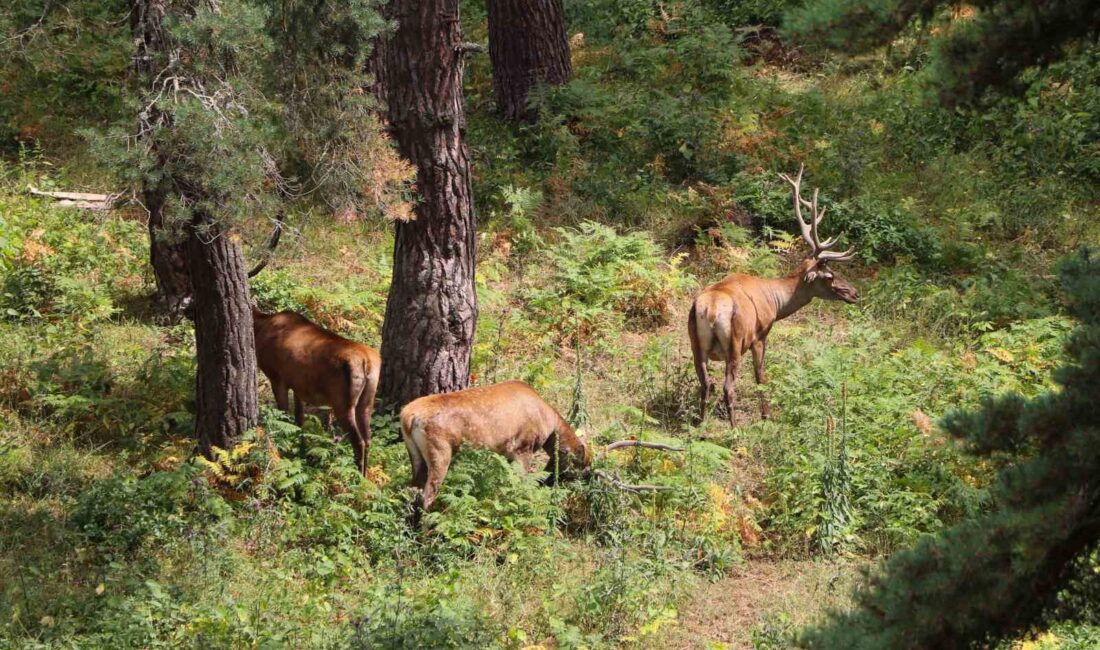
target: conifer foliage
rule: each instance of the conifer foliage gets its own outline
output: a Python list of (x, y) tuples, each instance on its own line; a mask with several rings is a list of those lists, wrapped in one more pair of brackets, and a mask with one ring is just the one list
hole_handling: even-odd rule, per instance
[[(1048, 64), (1063, 57), (1068, 44), (1094, 38), (1100, 33), (1100, 4), (1092, 0), (1059, 0), (1048, 2), (1029, 0), (979, 0), (968, 4), (968, 11), (958, 12), (949, 28), (940, 30), (935, 42), (931, 77), (939, 88), (941, 101), (950, 105), (978, 100), (987, 88), (1011, 88), (1020, 73), (1029, 66)], [(814, 0), (792, 13), (787, 27), (797, 35), (816, 39), (831, 47), (848, 51), (863, 51), (890, 42), (915, 19), (928, 19), (955, 3), (938, 0)]]
[(944, 426), (974, 453), (988, 457), (1018, 456), (1022, 459), (1001, 471), (994, 489), (994, 508), (986, 515), (967, 521), (892, 557), (880, 573), (871, 578), (869, 588), (856, 594), (857, 606), (852, 612), (837, 613), (823, 626), (808, 633), (802, 641), (807, 648), (896, 649), (951, 649), (1011, 638), (1033, 627), (1055, 605), (1058, 594), (1092, 568), (1080, 559), (1095, 550), (1100, 539), (1100, 264), (1095, 251), (1084, 251), (1063, 264), (1061, 270), (1069, 311), (1081, 321), (1066, 345), (1070, 362), (1055, 374), (1063, 390), (1028, 401), (1014, 394), (988, 400), (980, 411), (953, 413)]
[(122, 127), (98, 142), (105, 158), (116, 163), (124, 175), (141, 184), (150, 205), (154, 255), (181, 241), (191, 286), (198, 362), (196, 389), (196, 430), (203, 451), (231, 447), (235, 439), (258, 422), (250, 299), (239, 231), (247, 220), (263, 220), (283, 210), (285, 204), (306, 193), (344, 211), (358, 203), (363, 189), (375, 178), (371, 153), (389, 149), (365, 98), (353, 91), (366, 82), (360, 70), (380, 25), (373, 1), (308, 3), (291, 0), (269, 3), (246, 0), (134, 0), (135, 90), (139, 127), (136, 134)]

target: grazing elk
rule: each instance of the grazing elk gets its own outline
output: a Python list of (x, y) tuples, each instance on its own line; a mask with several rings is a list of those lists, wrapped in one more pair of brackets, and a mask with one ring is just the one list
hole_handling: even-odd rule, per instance
[[(528, 385), (520, 380), (507, 382), (419, 398), (405, 406), (400, 415), (402, 434), (411, 462), (413, 486), (421, 490), (420, 509), (429, 510), (434, 502), (455, 452), (463, 444), (492, 450), (512, 460), (518, 459), (527, 471), (534, 453), (541, 449), (551, 456), (545, 470), (550, 473), (542, 484), (552, 486), (557, 478), (570, 479), (588, 475), (593, 459), (590, 449), (567, 422)], [(609, 472), (598, 470), (591, 473), (624, 490), (636, 492), (662, 490), (662, 486), (634, 485), (625, 483)], [(606, 450), (638, 446), (673, 451), (683, 450), (659, 443), (625, 440), (610, 444)]]
[(304, 404), (330, 407), (337, 422), (351, 439), (357, 467), (365, 476), (371, 437), (370, 423), (378, 383), (381, 361), (379, 353), (369, 346), (344, 338), (313, 323), (299, 314), (290, 311), (268, 314), (253, 307), (253, 320), (257, 361), (261, 371), (269, 378), (278, 407), (289, 413), (289, 392), (293, 390), (295, 398), (295, 422), (302, 426)]
[[(740, 274), (733, 274), (707, 287), (695, 298), (688, 316), (688, 332), (696, 370), (700, 384), (700, 422), (705, 418), (710, 388), (706, 365), (708, 359), (725, 361), (724, 396), (731, 426), (735, 425), (735, 401), (734, 382), (743, 355), (751, 348), (757, 385), (764, 383), (764, 359), (768, 334), (775, 322), (791, 315), (816, 298), (854, 303), (858, 301), (858, 291), (829, 268), (829, 263), (851, 260), (855, 249), (839, 252), (829, 250), (837, 244), (836, 237), (821, 242), (817, 229), (825, 214), (825, 208), (818, 209), (818, 190), (814, 191), (812, 199), (808, 201), (800, 196), (800, 186), (804, 167), (800, 167), (797, 178), (793, 179), (784, 174), (779, 175), (792, 186), (794, 210), (803, 238), (811, 246), (811, 252), (790, 275), (782, 278), (763, 278)], [(762, 417), (770, 417), (770, 407), (765, 400), (762, 404)], [(802, 215), (803, 206), (813, 211), (808, 224)]]
[(462, 444), (489, 449), (512, 460), (518, 459), (527, 471), (535, 451), (542, 449), (550, 455), (548, 485), (553, 483), (556, 468), (562, 477), (571, 477), (590, 466), (592, 458), (587, 446), (568, 423), (528, 385), (520, 380), (418, 398), (406, 405), (400, 413), (402, 436), (410, 457), (414, 486), (422, 490), (421, 508), (428, 511), (435, 500), (454, 453)]

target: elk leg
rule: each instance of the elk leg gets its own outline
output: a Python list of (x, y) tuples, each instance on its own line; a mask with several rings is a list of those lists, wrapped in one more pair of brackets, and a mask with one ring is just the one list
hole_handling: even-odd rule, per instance
[(304, 420), (304, 403), (302, 398), (296, 391), (294, 395), (295, 408), (294, 413), (295, 423), (299, 428), (303, 426)]
[(289, 388), (287, 384), (278, 380), (274, 380), (271, 382), (274, 398), (279, 409), (288, 414), (290, 413), (289, 396)]
[(357, 469), (365, 476), (366, 474), (364, 442), (355, 424), (355, 415), (353, 410), (349, 408), (335, 410), (335, 416), (339, 425), (346, 433), (351, 440), (354, 452)]
[(698, 378), (700, 383), (699, 394), (699, 419), (700, 425), (705, 419), (711, 385), (707, 373), (705, 361), (697, 360), (695, 364)]
[(706, 360), (699, 341), (696, 320), (696, 309), (694, 304), (689, 312), (688, 323), (688, 331), (693, 357), (694, 365), (700, 385), (699, 394), (700, 405), (699, 410), (699, 423), (701, 424), (705, 419), (707, 403), (709, 399), (710, 383), (707, 375)]
[[(753, 360), (756, 384), (759, 386), (765, 383), (764, 362), (766, 347), (766, 340), (758, 340), (753, 344), (752, 349)], [(771, 418), (771, 410), (770, 403), (762, 389), (759, 392), (761, 403), (761, 415), (762, 419), (767, 420)]]
[(429, 511), (438, 494), (438, 491), (445, 476), (451, 460), (452, 452), (448, 445), (432, 445), (428, 447), (427, 467), (427, 478), (422, 494), (422, 507), (424, 511)]
[(375, 384), (368, 382), (358, 399), (355, 410), (355, 419), (358, 430), (363, 443), (364, 469), (365, 470), (370, 448), (372, 442), (371, 419), (375, 398)]
[(734, 409), (734, 404), (736, 400), (735, 387), (735, 379), (740, 365), (741, 357), (741, 349), (738, 343), (731, 341), (724, 381), (724, 396), (729, 418), (730, 426), (735, 428), (736, 424), (736, 417)]
[(427, 480), (427, 465), (425, 461), (415, 449), (415, 443), (406, 443), (412, 469), (412, 486), (420, 490), (424, 490)]

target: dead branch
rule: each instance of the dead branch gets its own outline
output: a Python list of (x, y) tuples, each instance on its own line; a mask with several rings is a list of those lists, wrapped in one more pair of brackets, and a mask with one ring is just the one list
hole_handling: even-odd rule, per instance
[(617, 475), (601, 470), (597, 469), (593, 471), (593, 476), (601, 479), (613, 486), (626, 492), (637, 493), (665, 491), (675, 489), (671, 486), (664, 486), (641, 484), (631, 484), (623, 482)]
[(633, 439), (627, 439), (614, 442), (610, 444), (605, 448), (605, 452), (609, 452), (617, 449), (629, 447), (639, 447), (666, 451), (681, 452), (685, 451), (685, 447), (679, 447), (661, 443), (650, 442)]

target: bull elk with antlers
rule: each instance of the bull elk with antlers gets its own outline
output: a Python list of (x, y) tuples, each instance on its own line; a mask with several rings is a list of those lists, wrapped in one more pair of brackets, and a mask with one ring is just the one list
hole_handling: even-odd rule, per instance
[[(358, 470), (365, 476), (371, 439), (371, 418), (378, 384), (381, 361), (379, 353), (371, 347), (342, 337), (316, 324), (297, 312), (264, 313), (253, 304), (252, 311), (256, 355), (259, 368), (270, 381), (277, 405), (285, 412), (290, 413), (290, 391), (294, 393), (295, 405), (294, 414), (296, 425), (303, 426), (305, 404), (330, 407), (339, 426), (351, 440)], [(264, 269), (273, 256), (284, 227), (284, 213), (279, 212), (267, 246), (267, 255), (247, 275), (251, 279)]]
[[(756, 384), (764, 384), (764, 359), (768, 335), (775, 322), (792, 315), (815, 298), (856, 303), (859, 294), (852, 285), (834, 273), (829, 263), (848, 261), (854, 257), (854, 248), (841, 252), (831, 250), (837, 243), (836, 237), (821, 242), (817, 229), (825, 214), (825, 208), (819, 208), (817, 188), (809, 201), (800, 195), (803, 166), (794, 180), (782, 173), (780, 177), (792, 186), (794, 211), (803, 237), (812, 251), (792, 273), (782, 278), (763, 278), (741, 274), (733, 274), (707, 287), (695, 298), (689, 313), (687, 327), (696, 370), (700, 384), (700, 422), (705, 418), (710, 388), (706, 364), (708, 360), (725, 361), (724, 396), (731, 426), (735, 426), (735, 378), (744, 354), (752, 350)], [(762, 406), (763, 418), (770, 417), (770, 408), (765, 401)], [(803, 207), (812, 211), (809, 223), (803, 217)]]
[[(570, 479), (590, 474), (601, 478), (621, 489), (634, 492), (662, 490), (663, 486), (635, 485), (622, 482), (617, 476), (602, 470), (589, 471), (594, 459), (589, 447), (565, 420), (528, 385), (521, 381), (508, 381), (502, 383), (423, 397), (411, 402), (402, 409), (400, 416), (402, 436), (411, 461), (413, 486), (420, 490), (420, 509), (429, 510), (435, 501), (454, 454), (463, 445), (485, 448), (520, 462), (528, 471), (534, 453), (543, 449), (550, 457), (546, 469), (549, 475), (542, 484), (553, 485), (557, 478)], [(668, 445), (626, 439), (609, 445), (607, 450), (629, 447), (644, 447), (672, 451), (683, 451)]]

